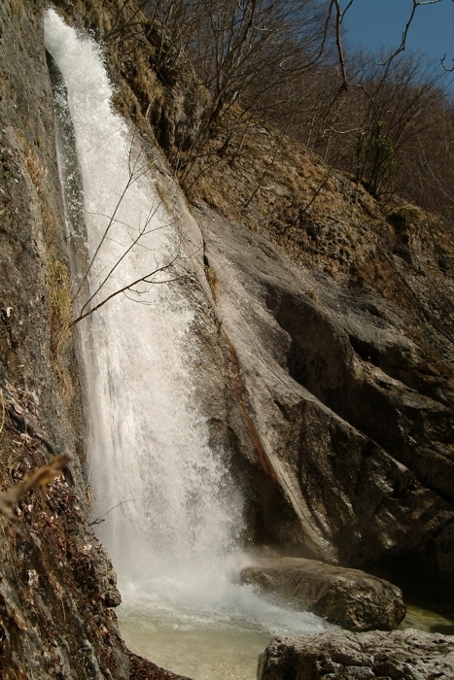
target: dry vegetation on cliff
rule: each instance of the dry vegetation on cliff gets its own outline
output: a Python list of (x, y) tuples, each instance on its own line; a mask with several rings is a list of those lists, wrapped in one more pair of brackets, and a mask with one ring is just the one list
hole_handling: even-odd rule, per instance
[[(449, 339), (454, 330), (454, 279), (451, 274), (454, 255), (451, 226), (441, 218), (405, 201), (395, 194), (379, 202), (348, 176), (329, 167), (302, 145), (275, 129), (258, 122), (249, 126), (246, 135), (239, 126), (232, 138), (230, 151), (220, 157), (216, 150), (222, 145), (222, 128), (219, 139), (211, 141), (205, 156), (196, 160), (187, 179), (190, 201), (204, 201), (225, 216), (267, 236), (292, 260), (322, 277), (332, 277), (354, 295), (357, 290), (373, 290), (402, 310), (401, 329), (424, 347), (427, 358), (427, 372), (451, 380), (454, 357)], [(241, 153), (234, 151), (241, 142)]]
[[(406, 310), (402, 323), (411, 337), (423, 343), (436, 374), (452, 375), (452, 349), (454, 284), (451, 273), (454, 260), (448, 195), (445, 202), (436, 197), (449, 177), (449, 152), (443, 181), (434, 182), (433, 161), (429, 161), (433, 135), (438, 136), (440, 116), (449, 118), (450, 105), (439, 88), (438, 76), (410, 57), (373, 71), (368, 60), (363, 58), (369, 97), (375, 104), (363, 112), (373, 117), (356, 123), (356, 134), (368, 132), (373, 149), (373, 130), (384, 106), (393, 111), (396, 138), (392, 138), (394, 127), (385, 130), (399, 154), (388, 171), (378, 156), (379, 167), (371, 168), (370, 159), (363, 167), (364, 173), (379, 171), (382, 196), (372, 196), (364, 187), (369, 181), (366, 174), (358, 174), (352, 150), (350, 169), (346, 165), (346, 144), (354, 147), (356, 141), (330, 132), (330, 148), (341, 142), (344, 150), (342, 163), (333, 149), (325, 161), (301, 142), (309, 113), (307, 97), (299, 99), (297, 81), (292, 75), (292, 106), (299, 104), (299, 123), (292, 107), (291, 124), (287, 121), (289, 102), (282, 96), (283, 81), (273, 82), (266, 94), (256, 94), (267, 71), (244, 59), (249, 69), (258, 68), (257, 76), (238, 83), (240, 107), (226, 95), (233, 86), (228, 79), (239, 77), (228, 71), (228, 65), (215, 61), (206, 68), (224, 80), (224, 106), (216, 108), (209, 79), (204, 86), (191, 67), (191, 58), (200, 74), (200, 59), (214, 59), (210, 45), (228, 25), (213, 36), (203, 24), (205, 7), (202, 2), (183, 32), (177, 30), (177, 19), (187, 12), (184, 1), (162, 4), (162, 15), (147, 2), (140, 5), (145, 15), (130, 1), (108, 10), (102, 2), (81, 0), (75, 5), (59, 0), (70, 21), (79, 16), (104, 45), (107, 63), (117, 87), (116, 106), (146, 133), (151, 128), (172, 163), (190, 201), (203, 200), (224, 215), (268, 235), (291, 259), (312, 269), (341, 279), (347, 288), (370, 287)], [(311, 96), (328, 104), (334, 92), (329, 66), (332, 55), (330, 33), (324, 33), (323, 17), (311, 14), (310, 3), (301, 3), (299, 21), (305, 22), (314, 45), (325, 37), (326, 58), (298, 71), (305, 86), (312, 83)], [(417, 139), (426, 144), (423, 152), (431, 195), (417, 193), (423, 206), (439, 205), (445, 216), (441, 217), (395, 192), (407, 162), (415, 164), (414, 152), (399, 141), (404, 134), (412, 140), (422, 119), (427, 120)], [(349, 100), (342, 97), (333, 115), (337, 128), (351, 116)], [(231, 39), (255, 41), (248, 33), (247, 15), (238, 19), (247, 27)], [(266, 103), (275, 95), (281, 102), (274, 119)], [(200, 54), (188, 47), (196, 30), (201, 30), (199, 37)], [(331, 124), (320, 111), (316, 127), (328, 129)], [(271, 2), (270, 7), (278, 36), (279, 15)], [(189, 59), (181, 57), (182, 41), (186, 41)], [(272, 59), (272, 53), (264, 51), (257, 63)], [(354, 111), (361, 107), (355, 93), (351, 102)], [(336, 161), (351, 172), (344, 174), (335, 169)], [(437, 177), (443, 174), (445, 165), (437, 164)], [(440, 360), (438, 353), (445, 359), (443, 366), (434, 367)], [(225, 3), (226, 16), (234, 9)], [(436, 353), (432, 353), (435, 329)], [(165, 27), (157, 30), (158, 19)], [(257, 104), (251, 105), (255, 91)], [(443, 134), (451, 134), (445, 124)]]

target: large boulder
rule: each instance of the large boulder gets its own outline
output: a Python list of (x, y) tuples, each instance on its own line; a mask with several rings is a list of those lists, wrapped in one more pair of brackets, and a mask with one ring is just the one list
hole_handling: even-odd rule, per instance
[(275, 638), (260, 657), (257, 676), (258, 680), (288, 680), (292, 679), (317, 680), (321, 677), (325, 680), (372, 680), (376, 679), (425, 680), (432, 678), (439, 680), (451, 680), (454, 676), (454, 638), (437, 634), (429, 634), (410, 629), (404, 631), (361, 633), (331, 632), (301, 636)]
[(325, 564), (318, 561), (298, 558), (270, 558), (262, 559), (252, 566), (248, 566), (241, 571), (242, 582), (257, 584), (264, 592), (273, 594), (280, 600), (316, 614), (352, 631), (364, 631), (376, 629), (389, 630), (396, 628), (403, 619), (406, 611), (400, 589), (390, 583), (359, 570), (344, 568)]

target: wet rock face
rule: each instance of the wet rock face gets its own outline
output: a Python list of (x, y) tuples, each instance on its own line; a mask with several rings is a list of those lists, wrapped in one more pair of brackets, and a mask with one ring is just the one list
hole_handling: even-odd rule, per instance
[(279, 637), (274, 639), (259, 659), (257, 680), (287, 680), (291, 678), (304, 678), (304, 680), (317, 680), (321, 678), (332, 680), (373, 680), (377, 678), (401, 678), (407, 680), (419, 680), (433, 678), (448, 680), (454, 676), (454, 640), (450, 637), (434, 634), (429, 634), (410, 629), (405, 631), (361, 633), (334, 632), (297, 637)]
[(257, 563), (242, 570), (240, 576), (243, 582), (259, 585), (264, 592), (272, 595), (279, 601), (288, 603), (304, 611), (308, 610), (346, 629), (354, 631), (364, 631), (377, 629), (388, 630), (396, 629), (405, 616), (405, 607), (400, 589), (388, 582), (369, 575), (362, 571), (327, 565), (317, 561), (295, 558), (261, 558)]
[(124, 680), (129, 677), (129, 660), (118, 632), (115, 613), (108, 608), (121, 600), (110, 560), (88, 525), (89, 495), (82, 468), (84, 423), (72, 333), (67, 329), (70, 318), (68, 265), (65, 250), (65, 231), (56, 160), (52, 97), (43, 39), (43, 2), (16, 3), (7, 1), (0, 4), (1, 65), (0, 116), (0, 254), (0, 430), (0, 491), (6, 490), (56, 455), (68, 453), (73, 459), (63, 475), (49, 485), (32, 491), (16, 507), (17, 522), (10, 522), (0, 515), (0, 663), (2, 679), (24, 678), (57, 679), (112, 678)]
[(443, 596), (452, 591), (454, 563), (452, 473), (452, 392), (449, 381), (429, 367), (427, 351), (400, 330), (403, 310), (371, 289), (356, 289), (288, 263), (261, 234), (249, 232), (202, 207), (196, 215), (204, 235), (206, 264), (217, 274), (214, 289), (215, 305), (227, 340), (230, 371), (237, 407), (232, 406), (230, 418), (238, 474), (249, 494), (249, 518), (256, 531), (256, 540), (276, 545), (292, 554), (357, 568), (385, 565), (405, 568), (405, 579), (414, 576), (443, 589)]

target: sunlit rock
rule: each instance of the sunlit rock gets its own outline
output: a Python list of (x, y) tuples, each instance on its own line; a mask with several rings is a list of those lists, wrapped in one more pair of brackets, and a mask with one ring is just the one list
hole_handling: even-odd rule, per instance
[(272, 595), (275, 599), (303, 610), (308, 610), (344, 628), (355, 631), (364, 631), (376, 629), (389, 630), (396, 629), (405, 615), (405, 607), (400, 589), (388, 582), (370, 575), (362, 571), (329, 565), (317, 561), (298, 558), (261, 558), (242, 570), (240, 575), (243, 582), (256, 584), (267, 594)]
[(450, 680), (454, 675), (454, 639), (438, 634), (429, 634), (409, 629), (404, 631), (360, 633), (334, 632), (324, 634), (295, 637), (276, 637), (260, 657), (257, 676), (258, 680), (285, 680), (289, 678), (304, 678), (304, 680), (316, 680), (323, 678), (349, 680), (372, 680), (376, 678), (401, 678), (407, 680), (420, 680), (428, 678), (436, 678), (440, 680)]

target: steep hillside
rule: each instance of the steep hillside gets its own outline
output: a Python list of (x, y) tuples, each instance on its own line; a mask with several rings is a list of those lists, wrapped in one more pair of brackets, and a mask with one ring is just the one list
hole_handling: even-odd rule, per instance
[(190, 157), (181, 177), (204, 237), (205, 268), (225, 336), (234, 379), (233, 390), (244, 423), (241, 435), (236, 430), (237, 465), (251, 499), (251, 512), (259, 539), (290, 551), (348, 565), (388, 572), (405, 588), (423, 581), (452, 594), (453, 544), (453, 364), (454, 296), (452, 226), (395, 196), (379, 203), (342, 173), (336, 172), (281, 132), (250, 119), (233, 127), (226, 113), (196, 159)]

